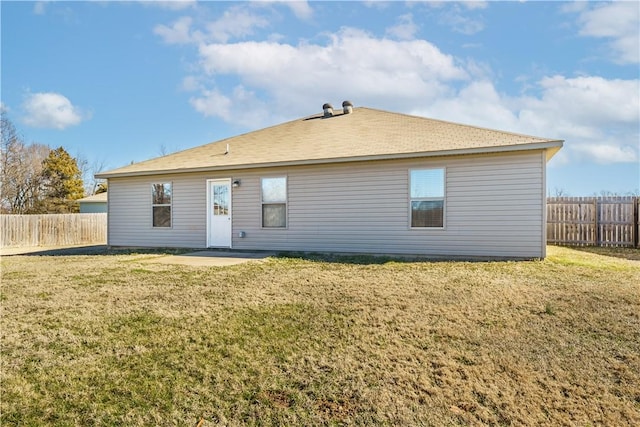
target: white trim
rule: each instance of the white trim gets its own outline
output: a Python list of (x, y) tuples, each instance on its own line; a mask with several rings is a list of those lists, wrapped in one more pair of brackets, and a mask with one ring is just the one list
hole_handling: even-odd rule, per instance
[[(112, 227), (110, 225), (112, 215), (109, 215), (111, 208), (111, 204), (107, 199), (107, 230), (106, 234), (107, 240), (107, 246), (110, 247), (111, 245), (111, 231)], [(107, 180), (107, 188), (109, 185), (109, 180)]]
[(546, 258), (547, 232), (547, 202), (546, 191), (547, 193), (546, 184), (547, 178), (546, 176), (547, 172), (546, 167), (547, 155), (546, 150), (541, 153), (541, 166), (542, 170), (541, 177), (541, 193), (542, 221), (541, 252), (541, 258)]
[[(289, 228), (289, 214), (288, 210), (289, 204), (288, 200), (289, 186), (289, 178), (288, 174), (273, 175), (261, 176), (259, 180), (260, 206), (260, 228), (263, 230), (285, 230)], [(284, 202), (277, 202), (265, 203), (263, 200), (262, 187), (262, 183), (264, 179), (275, 179), (277, 178), (284, 178), (285, 180), (285, 226), (283, 227), (265, 227), (263, 220), (263, 208), (264, 204), (281, 204)]]
[[(152, 191), (150, 192), (151, 204), (151, 229), (156, 230), (168, 229), (172, 229), (174, 225), (173, 214), (174, 188), (173, 181), (154, 181), (150, 183)], [(153, 186), (158, 184), (163, 185), (169, 184), (171, 189), (171, 203), (167, 204), (155, 204), (153, 197)], [(155, 226), (154, 223), (154, 207), (163, 207), (168, 205), (170, 208), (170, 223), (169, 227)]]
[[(427, 166), (425, 167), (415, 167), (408, 169), (407, 175), (408, 179), (407, 181), (408, 211), (408, 228), (411, 230), (446, 230), (447, 220), (446, 222), (447, 204), (447, 168), (444, 166)], [(411, 171), (428, 170), (441, 170), (443, 171), (443, 195), (442, 199), (443, 203), (443, 210), (442, 227), (412, 227), (412, 201), (439, 201), (440, 197), (420, 198), (411, 198)]]

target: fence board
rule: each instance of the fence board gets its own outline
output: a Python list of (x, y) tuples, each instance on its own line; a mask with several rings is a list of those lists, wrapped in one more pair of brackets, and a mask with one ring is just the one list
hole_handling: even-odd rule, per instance
[(82, 213), (78, 214), (23, 215), (0, 215), (0, 246), (5, 247), (60, 246), (106, 244), (107, 234), (107, 213)]
[[(639, 247), (640, 225), (640, 197), (599, 198), (595, 197), (553, 197), (547, 199), (547, 242), (552, 244)], [(26, 215), (0, 215), (0, 247), (55, 246), (94, 244), (106, 244), (107, 232), (107, 213), (83, 213), (78, 214)]]
[(638, 221), (638, 213), (640, 209), (640, 197), (553, 197), (547, 199), (547, 243), (574, 245), (612, 246), (638, 247), (638, 236), (640, 232), (640, 225)]

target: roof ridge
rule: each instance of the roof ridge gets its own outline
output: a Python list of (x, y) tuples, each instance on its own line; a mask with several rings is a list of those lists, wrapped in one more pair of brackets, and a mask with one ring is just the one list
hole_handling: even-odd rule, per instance
[(363, 106), (357, 108), (397, 115), (419, 119), (423, 119), (450, 125), (463, 126), (480, 130), (486, 131), (503, 133), (521, 137), (533, 138), (546, 140), (550, 142), (564, 141), (559, 139), (555, 139), (522, 133), (515, 132), (501, 129), (495, 129), (471, 124), (455, 122), (453, 121), (417, 115), (417, 114), (394, 112), (386, 110)]

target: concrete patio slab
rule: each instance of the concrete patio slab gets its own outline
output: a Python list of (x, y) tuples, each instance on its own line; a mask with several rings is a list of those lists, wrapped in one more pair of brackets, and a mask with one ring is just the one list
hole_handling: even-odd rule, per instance
[(267, 252), (253, 253), (255, 252), (230, 252), (208, 251), (198, 251), (180, 255), (168, 255), (146, 260), (143, 262), (151, 263), (172, 264), (194, 266), (227, 266), (240, 264), (250, 262), (262, 262), (267, 258), (275, 255), (275, 253)]

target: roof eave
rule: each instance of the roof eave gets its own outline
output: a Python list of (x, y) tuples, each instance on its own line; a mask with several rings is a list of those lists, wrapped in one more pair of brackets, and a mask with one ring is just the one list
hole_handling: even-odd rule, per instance
[(230, 165), (212, 166), (193, 168), (184, 168), (144, 171), (105, 173), (96, 174), (95, 177), (99, 179), (119, 178), (130, 177), (173, 174), (178, 173), (191, 173), (227, 170), (236, 170), (291, 166), (296, 166), (337, 163), (384, 160), (391, 160), (415, 158), (452, 156), (479, 154), (501, 153), (538, 150), (547, 150), (547, 161), (561, 149), (564, 140), (553, 140), (544, 142), (504, 146), (471, 148), (433, 151), (374, 155), (316, 159), (299, 160), (276, 162)]

